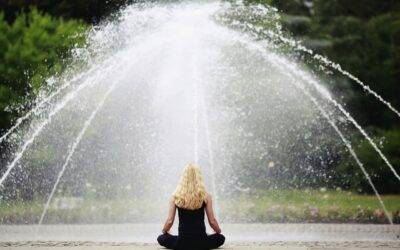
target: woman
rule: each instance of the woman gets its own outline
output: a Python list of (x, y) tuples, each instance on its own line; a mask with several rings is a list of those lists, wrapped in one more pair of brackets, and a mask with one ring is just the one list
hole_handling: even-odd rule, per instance
[[(178, 185), (170, 200), (168, 217), (162, 230), (162, 234), (157, 239), (160, 245), (170, 249), (180, 249), (191, 250), (197, 249), (201, 250), (217, 248), (224, 244), (225, 238), (221, 233), (221, 229), (214, 215), (211, 196), (206, 191), (199, 168), (193, 164), (189, 164), (184, 170), (181, 177)], [(179, 223), (178, 232), (178, 236), (170, 235), (169, 231), (174, 222), (176, 210), (178, 210)], [(204, 220), (204, 211), (206, 212), (210, 226), (215, 232), (215, 234), (207, 235)]]

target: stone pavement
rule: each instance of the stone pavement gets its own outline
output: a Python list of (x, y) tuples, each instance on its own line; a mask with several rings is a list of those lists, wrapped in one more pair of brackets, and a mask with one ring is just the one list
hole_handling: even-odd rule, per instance
[[(362, 249), (366, 250), (379, 249), (400, 249), (400, 225), (354, 224), (282, 224), (222, 224), (223, 233), (226, 237), (226, 243), (222, 249), (243, 250), (251, 249), (290, 250), (351, 250)], [(163, 249), (156, 244), (156, 238), (160, 230), (160, 224), (96, 224), (92, 225), (43, 225), (39, 227), (35, 225), (0, 225), (0, 249), (29, 250), (45, 250), (49, 249), (76, 250), (80, 249), (87, 250), (116, 250)]]
[[(323, 250), (321, 249), (330, 250), (371, 250), (380, 249), (387, 250), (400, 249), (400, 242), (316, 242), (280, 242), (258, 243), (228, 244), (219, 249), (226, 250), (246, 250), (250, 249), (261, 250)], [(0, 243), (0, 248), (6, 250), (48, 250), (52, 249), (69, 250), (136, 250), (165, 249), (155, 244), (119, 243), (82, 242), (65, 242), (43, 241), (35, 241), (33, 242), (4, 242)]]

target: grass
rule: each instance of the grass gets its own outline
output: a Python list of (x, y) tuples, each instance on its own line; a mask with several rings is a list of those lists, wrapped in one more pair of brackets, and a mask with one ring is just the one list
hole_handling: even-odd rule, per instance
[[(258, 207), (269, 206), (278, 204), (285, 205), (299, 205), (308, 204), (321, 207), (322, 208), (327, 208), (335, 205), (344, 208), (355, 208), (359, 206), (372, 209), (380, 209), (381, 207), (379, 202), (375, 195), (365, 195), (339, 190), (327, 190), (323, 189), (317, 190), (314, 189), (310, 190), (303, 190), (296, 189), (292, 190), (273, 190), (259, 191), (251, 193), (244, 193), (232, 201), (241, 201), (246, 203), (251, 200), (256, 203)], [(382, 196), (385, 204), (388, 210), (393, 210), (400, 209), (400, 195), (387, 195)]]
[[(226, 220), (231, 220), (239, 222), (249, 221), (254, 222), (350, 222), (373, 223), (387, 223), (388, 221), (378, 200), (374, 195), (363, 195), (340, 190), (312, 189), (298, 190), (267, 190), (245, 193), (242, 194), (235, 199), (223, 200), (220, 203), (222, 213)], [(394, 220), (398, 223), (400, 207), (400, 195), (387, 195), (382, 197), (384, 203)]]
[[(88, 198), (82, 200), (76, 204), (71, 206), (69, 202), (76, 203), (76, 199), (67, 199), (61, 204), (52, 203), (47, 212), (44, 223), (116, 223), (139, 222), (153, 222), (159, 213), (156, 204), (150, 200), (129, 198), (121, 199)], [(44, 209), (45, 200), (36, 200), (27, 202), (13, 202), (0, 204), (0, 224), (37, 224)]]
[[(260, 190), (248, 192), (244, 192), (233, 197), (221, 197), (217, 202), (220, 218), (223, 222), (258, 223), (281, 222), (283, 223), (314, 222), (347, 223), (389, 223), (375, 195), (362, 195), (350, 192), (338, 190), (312, 189), (294, 190)], [(103, 199), (93, 198), (79, 199), (77, 203), (75, 199), (66, 199), (60, 204), (52, 204), (45, 219), (45, 223), (124, 223), (147, 222), (161, 222), (165, 219), (168, 200), (161, 203), (147, 199), (127, 198)], [(43, 209), (44, 200), (34, 200), (36, 201), (24, 202), (0, 203), (0, 224), (33, 224), (38, 222)], [(395, 223), (400, 223), (400, 195), (387, 195), (382, 197), (391, 217)]]

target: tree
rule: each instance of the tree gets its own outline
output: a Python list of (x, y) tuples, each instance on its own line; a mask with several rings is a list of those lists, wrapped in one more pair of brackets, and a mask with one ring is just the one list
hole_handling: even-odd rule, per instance
[(4, 18), (4, 13), (0, 13), (0, 131), (10, 126), (11, 120), (16, 114), (15, 110), (9, 107), (24, 104), (33, 99), (48, 77), (60, 73), (67, 64), (67, 59), (70, 55), (70, 50), (75, 46), (82, 46), (85, 42), (85, 31), (87, 26), (83, 23), (79, 21), (65, 21), (61, 18), (54, 18), (47, 14), (42, 13), (36, 9), (32, 9), (28, 14), (21, 13), (12, 24), (8, 24)]
[(21, 11), (29, 11), (30, 6), (53, 16), (62, 17), (68, 19), (81, 19), (88, 23), (97, 23), (104, 17), (117, 10), (123, 6), (134, 1), (132, 0), (84, 0), (86, 1), (78, 0), (22, 0), (18, 1), (12, 0), (0, 0), (0, 8), (6, 13), (5, 18), (9, 23), (13, 22)]

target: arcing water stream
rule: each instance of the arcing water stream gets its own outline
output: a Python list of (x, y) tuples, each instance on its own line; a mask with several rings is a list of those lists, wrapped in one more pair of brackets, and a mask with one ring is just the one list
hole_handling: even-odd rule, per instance
[[(324, 162), (307, 160), (329, 158), (332, 152), (322, 149), (326, 147), (337, 149), (344, 143), (374, 191), (390, 223), (391, 219), (378, 191), (346, 137), (346, 126), (338, 123), (338, 117), (344, 115), (369, 142), (397, 178), (400, 178), (394, 167), (366, 132), (310, 71), (287, 59), (279, 50), (279, 43), (283, 43), (314, 56), (316, 60), (337, 70), (352, 79), (398, 115), (398, 111), (388, 102), (355, 77), (327, 59), (316, 54), (281, 34), (276, 9), (259, 6), (213, 1), (197, 2), (134, 4), (122, 10), (118, 18), (95, 27), (89, 35), (86, 66), (78, 72), (71, 72), (60, 78), (54, 91), (40, 95), (34, 108), (18, 120), (12, 128), (0, 137), (0, 141), (11, 144), (14, 152), (8, 155), (9, 162), (0, 168), (0, 202), (37, 200), (44, 203), (40, 218), (30, 217), (27, 223), (53, 221), (68, 221), (68, 216), (60, 218), (48, 213), (53, 200), (58, 197), (81, 197), (85, 200), (135, 199), (150, 203), (162, 212), (165, 208), (167, 197), (173, 190), (183, 166), (191, 162), (197, 162), (202, 168), (217, 204), (222, 195), (231, 195), (247, 188), (259, 188), (270, 183), (277, 185), (274, 174), (264, 168), (281, 168), (283, 173), (307, 181), (304, 176), (300, 176), (290, 167), (311, 168), (310, 172), (321, 173)], [(252, 23), (260, 18), (269, 24), (270, 30)], [(122, 213), (133, 213), (124, 207)]]

